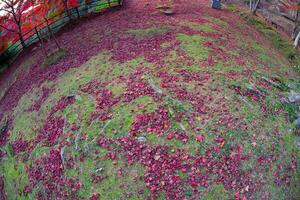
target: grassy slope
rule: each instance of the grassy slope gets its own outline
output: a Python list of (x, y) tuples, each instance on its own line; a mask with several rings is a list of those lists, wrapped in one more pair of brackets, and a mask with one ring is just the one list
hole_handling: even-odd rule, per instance
[[(0, 149), (7, 154), (1, 160), (0, 170), (3, 175), (5, 193), (9, 199), (25, 199), (64, 196), (82, 199), (99, 196), (103, 199), (144, 199), (150, 196), (158, 199), (186, 197), (192, 199), (200, 196), (204, 199), (227, 199), (247, 197), (253, 199), (261, 197), (268, 199), (299, 198), (299, 151), (296, 147), (293, 122), (295, 115), (292, 105), (283, 100), (287, 95), (288, 89), (285, 85), (292, 84), (296, 90), (300, 90), (297, 72), (293, 71), (288, 60), (265, 39), (233, 15), (225, 13), (222, 20), (215, 11), (206, 14), (195, 12), (190, 14), (180, 15), (181, 7), (190, 6), (178, 4), (178, 15), (159, 21), (155, 18), (147, 17), (142, 26), (132, 24), (109, 35), (120, 38), (114, 45), (126, 58), (120, 57), (119, 52), (103, 49), (78, 67), (65, 72), (53, 80), (46, 80), (40, 85), (34, 86), (23, 95), (14, 109), (5, 113), (5, 117), (13, 119), (9, 131), (8, 141)], [(130, 151), (119, 141), (129, 138), (135, 141), (142, 135), (146, 140), (145, 148), (157, 153), (147, 155), (144, 151), (138, 152), (152, 162), (158, 162), (161, 167), (154, 173), (151, 168), (142, 158), (136, 156), (131, 164), (129, 160)], [(57, 129), (48, 129), (49, 134), (53, 135), (61, 131), (59, 137), (49, 145), (47, 138), (37, 143), (35, 140), (52, 117), (62, 118), (65, 122)], [(168, 163), (167, 156), (175, 156), (177, 148), (183, 150), (185, 156), (179, 156), (188, 167), (185, 171), (175, 166), (172, 172), (164, 171), (163, 163)], [(145, 127), (140, 126), (136, 137), (130, 135), (139, 116), (148, 116), (152, 119), (162, 120), (162, 124), (148, 121)], [(65, 107), (50, 114), (50, 110), (64, 97), (76, 94), (75, 100)], [(184, 132), (188, 139), (185, 141), (180, 138), (168, 139), (168, 135), (175, 131)], [(97, 143), (101, 135), (113, 139), (113, 143), (103, 147)], [(105, 97), (109, 102), (103, 103), (99, 98), (105, 88), (112, 92), (112, 97)], [(204, 181), (194, 187), (190, 178), (195, 174), (199, 177), (205, 175)], [(145, 177), (162, 173), (157, 186)], [(91, 119), (91, 114), (96, 111), (104, 114), (107, 120)], [(167, 113), (167, 119), (156, 113), (161, 106)], [(168, 146), (167, 155), (158, 151), (159, 146)], [(208, 160), (199, 166), (192, 163), (199, 158)], [(91, 91), (85, 91), (81, 87), (92, 82)], [(45, 176), (39, 179), (34, 170), (45, 172)], [(42, 95), (46, 87), (51, 90), (50, 95)], [(149, 8), (154, 16), (161, 17), (156, 11)], [(19, 141), (27, 141), (28, 145), (17, 145)], [(152, 127), (151, 123), (163, 132), (147, 128)], [(276, 84), (270, 85), (265, 78), (273, 80)], [(169, 183), (176, 177), (180, 177), (177, 183)], [(110, 105), (114, 98), (120, 100)], [(147, 86), (144, 92), (141, 82)], [(39, 100), (43, 100), (40, 106), (36, 106)], [(98, 182), (93, 180), (96, 176), (100, 177)], [(52, 189), (51, 181), (57, 185)], [(203, 136), (203, 141), (199, 141), (199, 136)], [(178, 197), (171, 196), (178, 193)], [(99, 109), (100, 104), (105, 106)]]

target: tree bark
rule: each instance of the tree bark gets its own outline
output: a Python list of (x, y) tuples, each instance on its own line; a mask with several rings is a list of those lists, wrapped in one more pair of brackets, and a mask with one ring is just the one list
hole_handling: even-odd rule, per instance
[(259, 4), (260, 2), (260, 0), (257, 0), (253, 7), (251, 11), (253, 15), (254, 14), (255, 15)]
[(25, 43), (25, 41), (21, 32), (18, 32), (19, 39), (24, 50), (26, 47), (27, 47)]
[[(298, 27), (299, 27), (299, 20), (298, 22), (299, 14), (299, 9), (298, 10), (297, 8), (296, 13), (294, 19), (294, 25), (292, 35), (292, 39), (295, 39)], [(300, 5), (300, 0), (298, 0), (297, 4), (298, 9), (299, 7)]]
[(41, 46), (43, 50), (44, 55), (47, 57), (48, 57), (46, 49), (44, 45), (43, 40), (40, 35), (36, 27), (34, 28), (40, 42)]
[(71, 15), (69, 11), (68, 4), (67, 0), (62, 0), (63, 2), (64, 7), (65, 11), (67, 14), (70, 20), (71, 20)]
[(299, 41), (300, 37), (300, 31), (299, 31), (294, 41), (294, 48), (297, 48), (298, 46)]
[(50, 28), (48, 20), (45, 18), (45, 19), (47, 26), (49, 32), (51, 36), (54, 40), (55, 43), (58, 48), (59, 50), (60, 48), (60, 46), (57, 40), (56, 39), (56, 38), (53, 33), (51, 28)]

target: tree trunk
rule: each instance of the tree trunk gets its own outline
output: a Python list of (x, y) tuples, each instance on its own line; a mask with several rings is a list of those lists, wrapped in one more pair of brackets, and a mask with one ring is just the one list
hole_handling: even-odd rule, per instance
[(54, 40), (55, 43), (59, 50), (60, 48), (60, 46), (53, 33), (50, 27), (47, 19), (45, 17), (46, 24), (49, 32), (51, 36)]
[(69, 11), (68, 4), (66, 0), (63, 0), (63, 3), (65, 11), (67, 14), (70, 20), (71, 20), (71, 15)]
[(27, 47), (25, 43), (25, 41), (23, 37), (21, 32), (18, 33), (19, 39), (24, 50), (26, 47)]
[[(294, 19), (294, 25), (292, 35), (292, 39), (295, 39), (296, 37), (297, 30), (299, 26), (298, 18), (299, 16), (299, 10), (297, 9)], [(297, 4), (299, 8), (300, 2), (300, 0), (299, 0)]]
[(252, 9), (252, 14), (254, 14), (255, 15), (259, 4), (260, 2), (260, 0), (257, 0)]
[(300, 36), (300, 31), (299, 31), (294, 41), (294, 48), (297, 48), (299, 42)]
[(46, 57), (48, 57), (47, 52), (47, 51), (44, 45), (43, 40), (40, 35), (36, 27), (34, 28), (40, 42), (43, 52)]

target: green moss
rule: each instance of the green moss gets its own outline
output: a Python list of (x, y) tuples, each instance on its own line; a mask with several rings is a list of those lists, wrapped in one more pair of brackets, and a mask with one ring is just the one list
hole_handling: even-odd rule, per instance
[(11, 156), (8, 156), (1, 160), (0, 170), (1, 174), (5, 175), (4, 178), (5, 193), (6, 193), (8, 199), (19, 199), (22, 194), (25, 187), (29, 184), (29, 180), (27, 176), (25, 165), (20, 161)]
[(19, 115), (15, 120), (14, 125), (9, 138), (12, 141), (14, 141), (18, 139), (29, 140), (33, 140), (38, 133), (39, 132), (39, 128), (42, 124), (43, 123), (39, 122), (39, 117), (37, 113), (37, 112), (26, 113), (26, 112), (22, 114), (24, 115)]
[(16, 140), (21, 138), (25, 140), (30, 140), (34, 138), (38, 132), (38, 129), (41, 124), (39, 113), (35, 111), (31, 112), (27, 111), (35, 102), (35, 101), (39, 99), (41, 91), (37, 89), (33, 89), (22, 97), (19, 102), (14, 111), (13, 114), (15, 118), (13, 126), (13, 129), (11, 130), (10, 139), (12, 141)]
[(220, 200), (233, 199), (233, 196), (229, 194), (229, 192), (225, 190), (224, 186), (222, 185), (216, 185), (212, 187), (209, 192), (204, 198), (203, 196), (203, 200)]
[(134, 100), (129, 104), (119, 104), (114, 107), (113, 106), (113, 111), (112, 113), (113, 117), (107, 127), (105, 127), (104, 133), (105, 133), (107, 137), (116, 138), (118, 137), (127, 135), (130, 130), (130, 127), (134, 119), (137, 115), (143, 113), (141, 112), (146, 111), (146, 113), (152, 112), (157, 108), (157, 104), (154, 101), (152, 97), (147, 96), (143, 96), (138, 98)]
[[(186, 152), (187, 152), (192, 155), (196, 155), (199, 151), (199, 148), (198, 143), (192, 133), (188, 128), (187, 131), (188, 129), (187, 133), (190, 138), (188, 141), (189, 142), (184, 143), (181, 141), (176, 139), (168, 140), (166, 137), (166, 135), (160, 136), (159, 136), (155, 134), (149, 134), (143, 133), (142, 136), (144, 136), (149, 144), (152, 145), (166, 145), (171, 149), (169, 150), (179, 149), (183, 150)], [(177, 122), (175, 126), (173, 124), (172, 129), (176, 130), (180, 130), (183, 128)]]
[(268, 25), (260, 19), (259, 18), (247, 13), (240, 13), (244, 20), (248, 22), (248, 23), (252, 25), (267, 38), (272, 42), (273, 46), (283, 53), (283, 55), (295, 65), (297, 66), (298, 71), (300, 71), (300, 56), (296, 49), (293, 48), (292, 44), (288, 40), (283, 38), (275, 29)]
[(173, 51), (170, 51), (168, 55), (165, 57), (165, 61), (168, 62), (175, 62), (176, 61), (178, 57), (177, 52), (176, 50), (171, 50)]
[(66, 56), (66, 51), (63, 49), (58, 49), (58, 50), (54, 52), (45, 58), (44, 63), (43, 62), (42, 66), (45, 67), (58, 63), (61, 60)]
[(49, 153), (51, 148), (49, 147), (43, 146), (42, 144), (38, 144), (33, 150), (29, 156), (29, 159), (31, 162), (38, 158), (42, 157), (44, 155)]
[(142, 39), (156, 36), (161, 35), (169, 31), (169, 28), (167, 27), (149, 27), (151, 28), (141, 29), (131, 29), (127, 31), (127, 32), (131, 34), (135, 37), (140, 40)]
[(291, 133), (288, 133), (283, 136), (283, 142), (284, 142), (283, 146), (285, 147), (287, 152), (289, 153), (293, 152), (296, 156), (300, 157), (299, 154), (300, 153), (298, 149), (297, 148), (296, 144), (297, 138), (295, 134)]
[(257, 43), (254, 42), (252, 47), (259, 52), (258, 53), (258, 54), (261, 61), (266, 63), (270, 61), (270, 58), (267, 52), (267, 50)]
[(237, 9), (237, 4), (231, 3), (226, 3), (226, 8), (231, 11), (233, 12), (234, 11)]
[[(127, 74), (142, 63), (147, 66), (152, 66), (146, 63), (143, 58), (134, 59), (122, 64), (121, 65), (110, 61), (110, 55), (104, 52), (93, 57), (79, 68), (69, 70), (59, 77), (57, 81), (46, 81), (40, 88), (46, 87), (53, 88), (53, 92), (42, 105), (42, 106), (38, 112), (29, 112), (27, 111), (34, 102), (39, 99), (41, 93), (40, 89), (34, 89), (23, 96), (20, 100), (14, 112), (15, 119), (13, 129), (10, 135), (10, 142), (21, 138), (31, 140), (37, 135), (45, 120), (50, 110), (62, 96), (68, 96), (72, 90), (73, 91), (77, 92), (80, 86), (85, 84), (94, 79), (99, 79), (105, 82), (112, 82), (118, 76)], [(95, 109), (94, 101), (88, 95), (80, 94), (81, 100), (76, 100), (76, 103), (66, 109), (65, 113), (70, 122), (77, 122), (78, 119), (83, 120), (87, 120), (90, 116), (91, 112)], [(123, 91), (123, 85), (111, 83), (111, 88), (116, 95)]]
[(199, 35), (195, 35), (191, 36), (183, 34), (178, 34), (177, 36), (177, 40), (181, 42), (181, 47), (189, 56), (197, 61), (204, 60), (208, 58), (209, 56), (209, 49), (203, 45), (203, 42), (207, 40), (207, 39)]
[[(146, 190), (145, 193), (141, 196), (137, 194), (138, 189), (144, 185), (143, 181), (138, 179), (134, 184), (132, 178), (142, 176), (144, 172), (143, 167), (137, 164), (131, 164), (129, 167), (125, 162), (121, 160), (111, 161), (112, 160), (95, 161), (90, 158), (86, 158), (82, 165), (77, 166), (75, 171), (74, 169), (67, 170), (66, 176), (75, 177), (79, 178), (83, 185), (83, 186), (78, 193), (79, 198), (83, 198), (85, 199), (89, 197), (94, 193), (100, 194), (101, 198), (106, 199), (118, 199), (122, 197), (127, 193), (124, 192), (132, 192), (133, 196), (129, 199), (141, 199), (145, 197), (149, 191)], [(101, 182), (97, 183), (91, 183), (92, 173), (103, 177), (104, 178)], [(118, 169), (122, 169), (123, 176), (118, 174)]]
[(172, 44), (170, 42), (166, 42), (161, 44), (161, 48), (165, 49), (168, 48), (172, 47)]
[(113, 95), (116, 96), (120, 95), (125, 91), (126, 87), (126, 85), (122, 83), (116, 83), (115, 82), (111, 83), (111, 84), (107, 86), (107, 90), (108, 88), (111, 92), (112, 90)]
[(80, 121), (81, 123), (83, 122), (87, 122), (90, 118), (91, 114), (95, 109), (96, 108), (95, 101), (91, 96), (85, 94), (81, 94), (79, 99), (76, 100), (75, 103), (69, 106), (64, 110), (64, 114), (70, 123), (76, 123)]
[(180, 22), (181, 26), (183, 26), (191, 28), (191, 29), (196, 31), (211, 32), (215, 32), (215, 30), (207, 23), (206, 23), (201, 24), (193, 22), (186, 20), (184, 20)]
[(206, 19), (210, 22), (214, 24), (216, 24), (224, 28), (227, 28), (229, 26), (227, 22), (226, 21), (219, 18), (210, 16), (206, 16), (205, 19)]

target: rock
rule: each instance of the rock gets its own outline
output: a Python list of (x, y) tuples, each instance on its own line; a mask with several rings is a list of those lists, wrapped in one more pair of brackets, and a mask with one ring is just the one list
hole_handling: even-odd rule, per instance
[(71, 91), (70, 89), (68, 96), (66, 96), (70, 99), (75, 98), (77, 96), (76, 91), (72, 89)]
[(288, 98), (291, 103), (300, 103), (300, 93), (297, 93), (293, 91), (289, 94)]
[(143, 143), (147, 142), (146, 141), (146, 138), (142, 136), (138, 137), (138, 142)]
[(164, 10), (163, 13), (166, 15), (173, 15), (174, 13), (174, 11), (169, 9), (168, 10)]
[(291, 89), (296, 89), (297, 88), (295, 84), (294, 83), (291, 83), (287, 84), (287, 87)]
[(249, 108), (253, 109), (253, 107), (246, 99), (239, 95), (238, 94), (238, 98), (240, 98), (240, 100), (244, 102), (244, 103), (248, 105)]
[(100, 168), (96, 170), (96, 173), (103, 171), (103, 168)]
[(212, 3), (212, 8), (217, 9), (221, 9), (221, 1), (219, 0), (213, 0)]
[(300, 151), (300, 136), (297, 136), (296, 139), (296, 146)]
[(81, 100), (81, 96), (79, 95), (75, 95), (75, 100), (79, 100), (80, 101)]
[(297, 128), (300, 128), (300, 116), (295, 120), (295, 124)]

